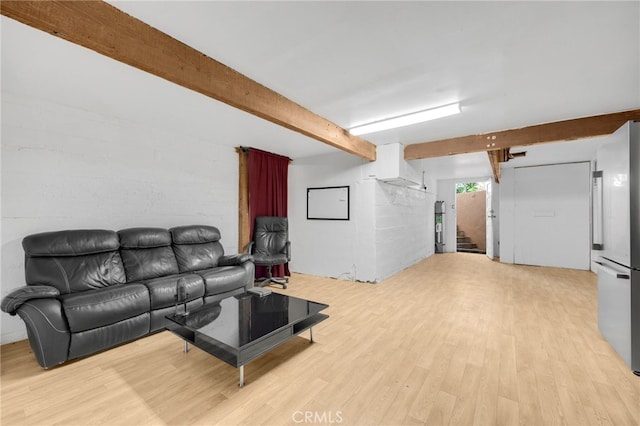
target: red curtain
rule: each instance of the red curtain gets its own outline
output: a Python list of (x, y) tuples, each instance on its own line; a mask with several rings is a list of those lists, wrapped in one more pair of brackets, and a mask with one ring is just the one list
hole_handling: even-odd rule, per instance
[[(257, 216), (278, 216), (287, 217), (288, 211), (288, 167), (290, 159), (286, 157), (252, 148), (250, 148), (248, 154), (248, 162), (249, 210), (250, 234), (253, 238), (254, 221)], [(273, 276), (290, 276), (288, 265), (273, 266)], [(267, 267), (256, 266), (256, 278), (267, 277)]]

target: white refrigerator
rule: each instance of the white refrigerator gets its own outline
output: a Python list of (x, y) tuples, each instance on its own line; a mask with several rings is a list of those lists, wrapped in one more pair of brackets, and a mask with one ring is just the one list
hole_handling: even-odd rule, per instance
[(594, 206), (599, 206), (594, 211), (594, 249), (601, 250), (598, 262), (598, 327), (602, 334), (634, 373), (640, 376), (640, 123), (631, 121), (625, 124), (612, 135), (611, 141), (606, 143), (598, 150), (594, 180)]

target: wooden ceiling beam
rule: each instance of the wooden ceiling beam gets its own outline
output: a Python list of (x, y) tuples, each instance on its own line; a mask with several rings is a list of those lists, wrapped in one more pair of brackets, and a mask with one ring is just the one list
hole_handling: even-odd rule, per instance
[(529, 126), (522, 128), (468, 136), (415, 144), (405, 146), (404, 154), (405, 160), (410, 160), (484, 151), (490, 151), (517, 146), (524, 146), (544, 143), (574, 140), (611, 134), (627, 121), (640, 119), (640, 109), (627, 111)]
[(514, 158), (510, 154), (510, 148), (500, 148), (502, 149), (487, 151), (487, 152), (492, 170), (494, 179), (496, 183), (500, 183), (501, 174), (500, 163), (509, 161), (509, 159)]
[(1, 14), (37, 29), (41, 30), (172, 82), (337, 148), (371, 161), (376, 160), (376, 145), (362, 138), (352, 135), (348, 131), (219, 62), (139, 20), (102, 1), (9, 1), (1, 0), (0, 5)]
[(498, 160), (499, 150), (496, 150), (492, 151), (487, 151), (487, 152), (492, 170), (494, 180), (496, 183), (500, 183), (500, 165)]

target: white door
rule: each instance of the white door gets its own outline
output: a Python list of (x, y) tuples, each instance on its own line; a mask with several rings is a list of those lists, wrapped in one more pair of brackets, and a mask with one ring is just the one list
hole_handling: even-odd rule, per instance
[(493, 226), (493, 221), (495, 217), (495, 213), (492, 204), (492, 183), (490, 179), (486, 185), (486, 255), (491, 259), (495, 258), (494, 257)]
[(519, 168), (515, 169), (515, 212), (514, 245), (514, 262), (520, 264), (559, 267), (588, 270), (590, 266), (590, 163), (583, 162)]

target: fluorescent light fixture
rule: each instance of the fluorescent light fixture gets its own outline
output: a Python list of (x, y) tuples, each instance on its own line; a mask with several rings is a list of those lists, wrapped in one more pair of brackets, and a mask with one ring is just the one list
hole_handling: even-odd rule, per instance
[(359, 135), (376, 132), (389, 129), (396, 128), (419, 123), (439, 118), (456, 114), (461, 112), (459, 103), (454, 103), (439, 107), (406, 114), (353, 127), (348, 131), (354, 135)]

